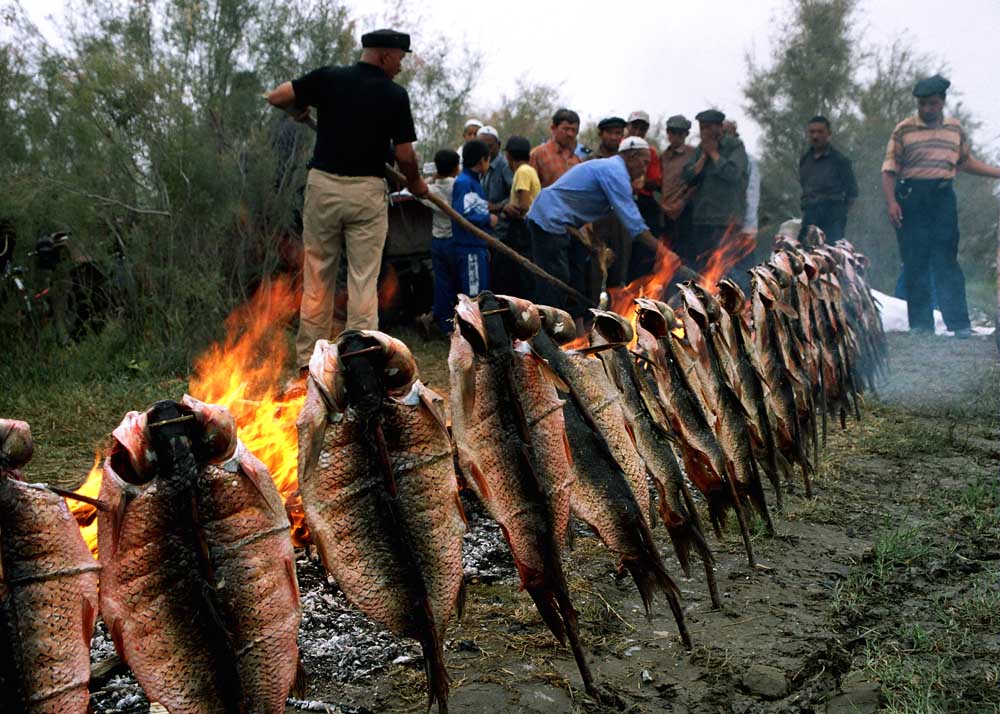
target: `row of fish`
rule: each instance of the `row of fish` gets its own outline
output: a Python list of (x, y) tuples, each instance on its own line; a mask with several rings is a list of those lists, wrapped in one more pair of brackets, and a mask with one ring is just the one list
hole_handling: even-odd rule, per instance
[(238, 442), (229, 412), (188, 397), (129, 414), (117, 429), (97, 501), (100, 563), (93, 562), (59, 490), (24, 483), (17, 470), (30, 456), (30, 436), (21, 422), (0, 422), (0, 574), (0, 681), (16, 695), (0, 711), (86, 712), (89, 640), (99, 608), (120, 654), (150, 697), (171, 712), (281, 712), (288, 693), (303, 684), (296, 644), (300, 607), (286, 507), (301, 508), (320, 559), (351, 602), (390, 631), (419, 641), (424, 654), (430, 703), (447, 712), (448, 679), (443, 650), (445, 629), (464, 601), (461, 541), (466, 528), (458, 484), (466, 484), (502, 528), (521, 581), (553, 636), (571, 647), (588, 693), (601, 696), (588, 665), (562, 561), (571, 512), (592, 528), (635, 582), (648, 615), (659, 592), (673, 613), (682, 643), (691, 647), (677, 588), (652, 535), (663, 524), (683, 573), (690, 576), (692, 552), (701, 561), (712, 603), (720, 603), (699, 503), (718, 536), (731, 512), (738, 521), (750, 564), (756, 563), (749, 534), (753, 513), (774, 530), (761, 477), (767, 477), (780, 509), (782, 489), (801, 470), (808, 496), (827, 416), (859, 415), (858, 395), (888, 368), (879, 314), (864, 278), (865, 259), (847, 243), (825, 246), (819, 233), (802, 243), (781, 242), (767, 263), (753, 269), (750, 298), (727, 279), (710, 291), (692, 283), (680, 286), (677, 306), (639, 297), (632, 322), (610, 311), (595, 311), (589, 347), (566, 351), (559, 346), (576, 337), (572, 318), (559, 310), (489, 293), (459, 299), (449, 357), (451, 433), (443, 399), (419, 382), (415, 359), (403, 343), (383, 333), (350, 331), (316, 346), (299, 423), (299, 503), (283, 505), (265, 468)]

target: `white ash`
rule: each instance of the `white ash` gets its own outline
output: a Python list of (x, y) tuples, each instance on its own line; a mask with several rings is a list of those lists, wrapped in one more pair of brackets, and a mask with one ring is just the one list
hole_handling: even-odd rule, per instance
[(500, 581), (517, 582), (517, 574), (509, 548), (497, 523), (489, 517), (481, 503), (467, 492), (461, 491), (463, 508), (468, 522), (463, 541), (463, 558), (464, 576), (467, 581), (490, 583)]
[[(113, 675), (101, 688), (91, 691), (91, 706), (94, 714), (145, 714), (149, 712), (150, 704), (142, 689), (130, 671), (123, 669), (122, 673)], [(91, 642), (91, 667), (117, 656), (113, 642), (103, 621), (99, 621)]]

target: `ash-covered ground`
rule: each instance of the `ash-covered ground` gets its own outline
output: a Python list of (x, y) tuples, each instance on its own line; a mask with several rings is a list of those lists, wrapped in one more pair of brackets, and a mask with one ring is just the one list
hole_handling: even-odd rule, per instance
[[(387, 632), (351, 605), (316, 557), (301, 548), (297, 553), (297, 571), (301, 593), (302, 619), (299, 634), (299, 644), (302, 662), (308, 676), (326, 682), (349, 684), (362, 684), (391, 665), (414, 663), (416, 667), (422, 660), (419, 646), (415, 641), (398, 638)], [(92, 639), (91, 659), (95, 677), (92, 683), (92, 703), (95, 714), (145, 714), (150, 711), (150, 703), (130, 671), (118, 663), (114, 646), (104, 623), (100, 622)], [(498, 525), (488, 517), (477, 501), (463, 493), (463, 505), (469, 523), (462, 548), (466, 582), (492, 583), (509, 580), (512, 588), (517, 588), (517, 573)], [(292, 709), (350, 714), (364, 710), (326, 703), (291, 699), (288, 703)]]

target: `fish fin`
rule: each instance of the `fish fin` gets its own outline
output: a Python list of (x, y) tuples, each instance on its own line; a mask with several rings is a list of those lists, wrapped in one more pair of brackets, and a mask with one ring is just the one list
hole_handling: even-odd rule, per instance
[(776, 300), (773, 307), (785, 315), (793, 319), (798, 319), (798, 312), (793, 307), (782, 301)]
[(107, 624), (110, 637), (117, 653), (123, 664), (128, 665), (124, 643), (121, 620), (115, 617)]
[(571, 447), (565, 429), (562, 434), (563, 440), (564, 450), (566, 454), (568, 460), (568, 464), (572, 467), (574, 463), (573, 455)]
[(81, 603), (82, 609), (82, 634), (84, 642), (89, 649), (92, 638), (97, 617), (97, 609), (94, 604), (90, 599), (84, 596)]
[(457, 618), (460, 622), (464, 617), (467, 598), (467, 590), (464, 578), (459, 587), (456, 598), (456, 602), (455, 609)]
[(466, 461), (470, 475), (478, 490), (479, 494), (483, 501), (491, 501), (493, 497), (488, 481), (476, 462), (470, 456)]
[(425, 664), (425, 672), (428, 682), (428, 713), (436, 700), (440, 714), (447, 713), (447, 705), (450, 679), (444, 661), (443, 644), (429, 600), (425, 595), (421, 603), (424, 619), (424, 626), (420, 638), (421, 648), (423, 652)]
[(274, 517), (279, 513), (269, 496), (269, 491), (275, 488), (268, 475), (268, 484), (263, 483), (261, 478), (266, 476), (253, 468), (245, 468), (241, 462), (238, 469), (239, 474), (252, 485), (260, 500)]
[(546, 381), (550, 383), (555, 389), (563, 393), (569, 392), (570, 388), (563, 378), (553, 369), (548, 361), (538, 353), (534, 347), (528, 343), (532, 355), (535, 359), (542, 374)]
[(456, 489), (453, 495), (456, 510), (461, 518), (464, 525), (468, 526), (468, 519), (458, 490)]
[(306, 697), (308, 685), (308, 674), (302, 662), (301, 656), (299, 656), (296, 667), (296, 675), (290, 695), (300, 700)]
[(419, 399), (423, 405), (434, 417), (442, 432), (447, 433), (447, 424), (445, 415), (442, 408), (442, 398), (437, 393), (421, 384), (418, 388)]
[(300, 605), (301, 597), (294, 561), (290, 558), (285, 558), (285, 569), (292, 591), (294, 599), (294, 604), (297, 609)]
[(111, 528), (112, 538), (109, 560), (117, 553), (117, 546), (120, 541), (121, 531), (123, 527), (128, 504), (134, 496), (132, 492), (127, 489), (123, 489), (118, 503), (116, 508), (109, 513), (111, 520)]

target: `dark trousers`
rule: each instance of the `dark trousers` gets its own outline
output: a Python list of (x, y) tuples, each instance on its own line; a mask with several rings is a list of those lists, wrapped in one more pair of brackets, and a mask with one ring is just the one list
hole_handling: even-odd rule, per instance
[[(491, 251), (492, 258), (491, 267), (491, 275), (492, 289), (494, 293), (528, 299), (532, 299), (534, 287), (534, 276), (512, 259), (497, 251)], [(525, 219), (513, 219), (501, 218), (498, 228), (503, 225), (503, 231), (496, 231), (496, 237), (523, 257), (532, 261), (531, 236)]]
[[(547, 273), (589, 296), (588, 290), (590, 266), (590, 256), (586, 248), (566, 234), (556, 234), (547, 232), (532, 221), (528, 220), (533, 262)], [(568, 311), (574, 318), (584, 316), (588, 306), (582, 305), (563, 291), (541, 279), (536, 279), (534, 291), (534, 303), (555, 307)]]
[(827, 243), (831, 244), (844, 238), (846, 229), (847, 217), (847, 206), (845, 201), (819, 201), (810, 205), (803, 207), (802, 226), (799, 236), (799, 241), (805, 237), (809, 225), (815, 225), (823, 231), (826, 237)]
[(463, 294), (474, 297), (484, 290), (490, 289), (489, 251), (485, 243), (478, 245), (462, 245), (457, 243), (454, 238), (434, 238), (431, 244), (432, 269), (434, 274), (434, 290), (433, 315), (436, 324), (446, 335), (452, 332), (452, 320), (458, 294)]
[[(640, 241), (633, 241), (630, 254), (626, 278), (626, 284), (650, 274), (655, 269), (655, 252)], [(654, 197), (640, 194), (635, 199), (641, 216), (653, 235), (659, 237), (664, 231), (664, 216), (659, 204)]]
[(931, 301), (931, 276), (933, 272), (937, 294), (943, 318), (949, 330), (969, 329), (970, 325), (966, 300), (964, 274), (957, 260), (959, 235), (956, 198), (951, 181), (933, 180), (905, 180), (897, 183), (896, 196), (902, 209), (903, 223), (898, 233), (900, 251), (905, 271), (905, 288), (910, 329), (933, 330), (934, 325)]

